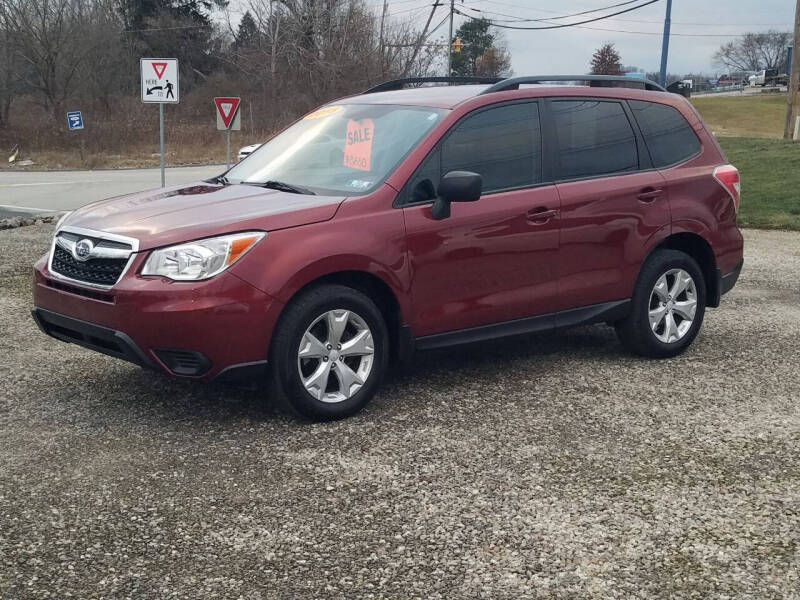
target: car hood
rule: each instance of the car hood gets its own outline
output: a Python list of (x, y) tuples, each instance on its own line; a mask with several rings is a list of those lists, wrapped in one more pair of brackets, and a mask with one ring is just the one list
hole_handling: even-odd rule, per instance
[(93, 203), (78, 209), (69, 215), (62, 225), (82, 228), (131, 237), (139, 240), (139, 248), (143, 250), (206, 237), (244, 230), (276, 230), (329, 220), (334, 216), (344, 197), (295, 194), (246, 185), (222, 185), (198, 182), (191, 184), (164, 188), (121, 196)]

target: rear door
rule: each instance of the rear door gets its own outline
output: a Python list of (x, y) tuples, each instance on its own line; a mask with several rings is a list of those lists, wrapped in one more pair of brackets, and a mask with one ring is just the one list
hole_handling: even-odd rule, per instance
[(561, 231), (559, 261), (560, 309), (570, 309), (630, 298), (642, 262), (656, 237), (669, 234), (670, 212), (663, 177), (652, 165), (627, 103), (623, 100), (569, 97), (550, 99), (547, 103), (553, 149), (552, 155), (561, 205), (560, 221)]
[[(673, 230), (695, 229), (697, 222), (701, 223), (703, 228), (711, 230), (724, 223), (729, 227), (735, 227), (735, 211), (728, 201), (722, 205), (730, 208), (726, 211), (719, 204), (719, 199), (727, 200), (727, 196), (713, 177), (714, 168), (725, 161), (712, 147), (709, 152), (702, 152), (703, 148), (694, 128), (675, 107), (657, 103), (641, 101), (629, 101), (632, 112), (640, 128), (654, 167), (659, 169), (666, 182), (672, 216)], [(695, 120), (695, 126), (702, 131), (702, 124)]]
[[(454, 125), (408, 181), (400, 196), (405, 219), (414, 309), (411, 323), (415, 336), (422, 336), (502, 322), (553, 311), (557, 301), (558, 197), (554, 186), (542, 171), (541, 133), (538, 101), (530, 100), (491, 106), (474, 111)], [(452, 203), (451, 217), (441, 220), (432, 219), (430, 206), (442, 174), (457, 170), (476, 172), (483, 176), (483, 194), (476, 203)]]

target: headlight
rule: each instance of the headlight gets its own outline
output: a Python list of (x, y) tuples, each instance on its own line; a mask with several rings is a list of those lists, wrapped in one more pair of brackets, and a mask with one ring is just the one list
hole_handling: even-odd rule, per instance
[(246, 232), (200, 240), (152, 251), (141, 272), (144, 276), (160, 276), (179, 281), (196, 281), (210, 278), (222, 272), (237, 261), (261, 240), (266, 236), (266, 232)]

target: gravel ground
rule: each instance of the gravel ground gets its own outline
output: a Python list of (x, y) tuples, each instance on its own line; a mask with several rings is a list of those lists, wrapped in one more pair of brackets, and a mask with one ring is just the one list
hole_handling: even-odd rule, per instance
[(301, 424), (274, 412), (254, 388), (176, 382), (41, 335), (30, 318), (29, 266), (46, 248), (52, 224), (0, 232), (0, 454), (0, 598), (614, 598), (800, 598), (800, 310), (800, 234), (748, 231), (745, 273), (721, 309), (708, 312), (702, 335), (684, 357), (662, 362), (634, 359), (622, 353), (610, 328), (599, 326), (423, 355), (392, 379), (363, 414), (334, 424)]

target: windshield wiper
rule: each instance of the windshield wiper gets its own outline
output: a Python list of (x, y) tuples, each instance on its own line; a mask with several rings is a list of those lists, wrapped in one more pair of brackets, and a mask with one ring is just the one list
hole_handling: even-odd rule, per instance
[(207, 180), (205, 180), (209, 183), (218, 183), (224, 185), (228, 185), (231, 183), (227, 178), (225, 175), (220, 175)]
[(250, 185), (292, 193), (300, 194), (315, 195), (315, 192), (303, 187), (298, 186), (284, 182), (273, 180), (268, 180), (270, 181), (263, 182), (243, 181), (241, 184)]

